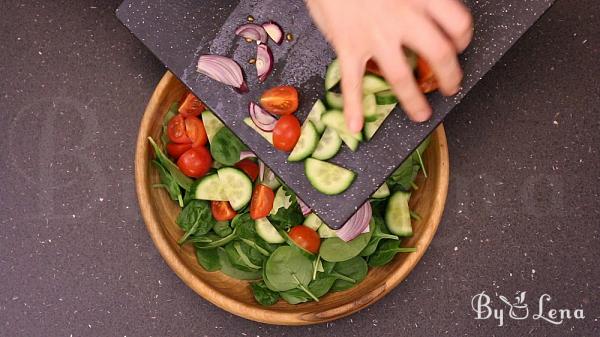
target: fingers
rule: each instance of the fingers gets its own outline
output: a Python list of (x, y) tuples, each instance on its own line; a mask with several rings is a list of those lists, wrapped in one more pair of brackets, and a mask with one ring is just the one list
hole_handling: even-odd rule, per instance
[(364, 74), (366, 60), (362, 60), (361, 58), (350, 53), (339, 56), (342, 79), (341, 80), (341, 88), (343, 96), (344, 113), (348, 129), (352, 132), (360, 132), (363, 125), (362, 96), (362, 78)]
[(399, 100), (405, 112), (412, 121), (421, 122), (428, 120), (431, 115), (431, 108), (424, 96), (419, 89), (417, 85), (411, 68), (408, 64), (405, 56), (401, 51), (401, 46), (394, 49), (381, 51), (375, 57), (386, 79), (391, 86), (393, 91)]
[(453, 95), (458, 91), (462, 77), (462, 72), (457, 59), (456, 50), (453, 44), (449, 41), (435, 24), (427, 16), (415, 16), (411, 18), (412, 24), (409, 26), (412, 31), (405, 35), (404, 44), (425, 59), (430, 65), (438, 81), (442, 93), (446, 95)]
[(431, 17), (441, 28), (452, 41), (457, 51), (462, 52), (469, 44), (473, 35), (472, 17), (469, 11), (460, 1), (452, 0), (439, 0), (435, 1), (429, 1), (426, 10)]

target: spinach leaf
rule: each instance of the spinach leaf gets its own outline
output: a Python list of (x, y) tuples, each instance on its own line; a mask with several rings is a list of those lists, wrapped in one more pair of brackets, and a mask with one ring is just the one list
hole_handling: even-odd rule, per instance
[(372, 233), (368, 232), (360, 235), (348, 242), (346, 242), (337, 237), (329, 238), (325, 239), (322, 243), (319, 251), (323, 260), (334, 262), (338, 262), (348, 260), (358, 255), (366, 247), (370, 240)]
[(178, 166), (174, 163), (163, 153), (155, 142), (151, 137), (147, 137), (152, 146), (154, 150), (156, 158), (161, 164), (161, 165), (167, 169), (173, 178), (181, 187), (187, 191), (189, 191), (193, 181), (179, 170)]
[(318, 298), (307, 288), (312, 278), (312, 264), (310, 259), (303, 255), (297, 250), (289, 246), (281, 246), (272, 253), (265, 264), (265, 273), (266, 277), (269, 281), (269, 287), (273, 287), (272, 290), (277, 291), (284, 291), (297, 288), (303, 291), (313, 299), (318, 302)]
[(386, 181), (391, 190), (394, 191), (402, 190), (403, 191), (408, 191), (412, 188), (412, 184), (419, 170), (420, 166), (414, 164), (412, 158), (409, 157), (398, 167)]
[(391, 261), (397, 253), (402, 252), (408, 253), (409, 252), (415, 252), (417, 248), (410, 248), (400, 247), (400, 240), (392, 240), (386, 239), (378, 247), (373, 254), (368, 257), (368, 265), (373, 267), (377, 266), (381, 266), (385, 265)]
[(157, 159), (151, 161), (153, 162), (158, 171), (161, 184), (155, 185), (155, 187), (162, 187), (168, 192), (170, 197), (172, 200), (180, 202), (180, 206), (183, 206), (183, 201), (181, 201), (181, 191), (180, 187), (170, 173)]
[(389, 233), (382, 217), (374, 216), (373, 217), (370, 224), (370, 230), (372, 234), (371, 238), (367, 246), (361, 251), (360, 255), (364, 257), (370, 255), (374, 253), (380, 241), (383, 239), (399, 240), (398, 236), (393, 235)]
[(264, 255), (268, 255), (277, 247), (264, 241), (256, 232), (255, 227), (255, 221), (250, 217), (249, 213), (243, 213), (237, 215), (233, 218), (231, 223), (233, 227), (238, 231), (239, 237), (242, 241), (258, 250)]
[(186, 233), (179, 241), (180, 244), (186, 242), (190, 236), (201, 236), (207, 234), (212, 228), (216, 222), (212, 215), (210, 207), (208, 202), (204, 200), (192, 200), (189, 204), (185, 206), (178, 216), (176, 222)]
[(268, 288), (264, 282), (255, 282), (251, 283), (251, 287), (253, 294), (255, 298), (258, 303), (265, 306), (269, 306), (274, 304), (278, 301), (280, 297), (278, 293), (273, 291)]
[(241, 248), (239, 241), (231, 242), (224, 246), (225, 252), (226, 252), (230, 262), (232, 265), (241, 270), (248, 271), (258, 270), (262, 267), (255, 264), (250, 260), (246, 254)]
[(196, 257), (198, 262), (205, 270), (210, 272), (217, 271), (221, 269), (221, 265), (219, 259), (218, 253), (216, 248), (211, 249), (196, 249)]
[(352, 259), (336, 263), (333, 271), (338, 274), (342, 275), (354, 281), (354, 283), (346, 279), (338, 278), (335, 282), (332, 287), (332, 291), (342, 291), (351, 288), (356, 285), (363, 280), (366, 276), (368, 272), (368, 266), (366, 261), (361, 257), (357, 256)]
[(277, 228), (281, 230), (288, 231), (291, 227), (302, 224), (304, 221), (304, 217), (295, 195), (290, 189), (285, 187), (286, 195), (290, 195), (290, 204), (288, 208), (282, 207), (278, 209), (276, 213), (268, 216), (268, 218), (273, 225)]
[(221, 267), (221, 272), (233, 278), (244, 280), (255, 280), (260, 279), (262, 273), (258, 270), (248, 271), (242, 270), (238, 268), (231, 264), (223, 246), (216, 249), (218, 254)]
[(215, 161), (227, 166), (232, 166), (239, 161), (241, 151), (245, 149), (245, 147), (237, 137), (227, 128), (223, 126), (215, 135), (212, 140), (210, 148), (211, 154)]
[(238, 235), (235, 228), (232, 233), (226, 237), (220, 238), (216, 234), (212, 235), (209, 234), (205, 236), (194, 236), (189, 239), (189, 241), (194, 242), (197, 249), (209, 249), (223, 246), (236, 239)]
[[(318, 277), (309, 284), (308, 289), (318, 298), (322, 297), (329, 291), (336, 280), (333, 276), (321, 273)], [(296, 304), (305, 302), (309, 301), (313, 299), (303, 291), (299, 289), (295, 288), (284, 292), (280, 292), (280, 296), (287, 302), (291, 304)]]
[(226, 221), (219, 221), (215, 223), (213, 227), (213, 231), (220, 237), (225, 237), (231, 234), (233, 231), (229, 225), (230, 224)]

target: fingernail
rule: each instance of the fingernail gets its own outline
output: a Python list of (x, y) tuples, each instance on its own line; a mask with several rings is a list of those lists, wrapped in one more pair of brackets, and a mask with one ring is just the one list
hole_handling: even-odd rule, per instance
[(414, 116), (413, 121), (418, 122), (423, 122), (427, 121), (430, 117), (431, 115), (431, 111), (429, 110), (422, 110), (414, 114)]

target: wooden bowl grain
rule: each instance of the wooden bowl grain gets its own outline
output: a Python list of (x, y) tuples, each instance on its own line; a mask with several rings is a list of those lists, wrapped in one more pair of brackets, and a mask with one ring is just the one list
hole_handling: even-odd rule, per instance
[(151, 188), (159, 180), (157, 172), (150, 162), (153, 156), (147, 137), (151, 136), (158, 141), (163, 117), (171, 103), (179, 99), (188, 90), (172, 73), (167, 72), (158, 85), (150, 100), (143, 116), (137, 140), (135, 159), (135, 169), (136, 189), (141, 212), (153, 242), (166, 262), (181, 279), (198, 294), (215, 305), (231, 313), (252, 320), (271, 324), (290, 325), (302, 325), (319, 323), (334, 320), (351, 314), (377, 301), (399, 284), (416, 265), (427, 249), (436, 231), (442, 216), (448, 188), (449, 172), (448, 149), (444, 130), (442, 124), (434, 131), (429, 148), (424, 154), (426, 167), (429, 175), (426, 180), (421, 173), (416, 182), (419, 188), (412, 195), (410, 202), (411, 208), (421, 215), (421, 220), (413, 222), (414, 234), (411, 238), (403, 240), (403, 246), (417, 248), (417, 253), (398, 254), (391, 263), (383, 267), (371, 268), (366, 279), (357, 286), (347, 291), (328, 294), (317, 303), (313, 302), (296, 305), (290, 305), (281, 301), (270, 307), (264, 307), (256, 303), (246, 281), (235, 280), (219, 272), (206, 272), (197, 264), (193, 248), (188, 245), (179, 248), (176, 240), (183, 234), (174, 221), (180, 209), (162, 189)]

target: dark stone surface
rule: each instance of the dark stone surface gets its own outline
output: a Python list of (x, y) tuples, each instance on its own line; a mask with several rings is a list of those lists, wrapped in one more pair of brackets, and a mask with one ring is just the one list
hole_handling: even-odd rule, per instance
[[(438, 93), (427, 95), (435, 113), (427, 123), (412, 123), (402, 112), (392, 113), (370, 141), (361, 143), (356, 153), (345, 147), (330, 161), (357, 173), (357, 177), (349, 189), (336, 196), (328, 196), (317, 191), (306, 178), (303, 163), (287, 163), (287, 154), (276, 150), (254, 131), (241, 121), (248, 116), (248, 104), (252, 99), (255, 103), (266, 88), (284, 84), (293, 85), (300, 89), (301, 102), (297, 115), (303, 121), (316, 99), (323, 96), (324, 91), (322, 78), (327, 65), (335, 54), (312, 22), (302, 0), (285, 1), (285, 6), (278, 0), (220, 1), (218, 5), (212, 2), (145, 0), (125, 0), (116, 14), (139, 39), (199, 97), (289, 186), (332, 228), (340, 228), (395, 169), (441, 121), (445, 116), (552, 2), (551, 0), (539, 0), (523, 2), (467, 1), (468, 6), (472, 8), (475, 30), (474, 39), (461, 58), (465, 74), (462, 91), (454, 97), (445, 98)], [(250, 13), (259, 22), (275, 20), (288, 32), (292, 32), (296, 38), (279, 46), (270, 43), (276, 61), (274, 71), (264, 84), (257, 85), (255, 66), (246, 61), (256, 56), (256, 48), (234, 34), (236, 27), (245, 22)], [(199, 56), (205, 54), (216, 54), (231, 57), (244, 68), (250, 92), (243, 95), (237, 94), (230, 88), (198, 73), (196, 69)]]
[[(600, 230), (600, 160), (599, 152), (600, 80), (600, 7), (597, 1), (558, 1), (479, 84), (446, 121), (451, 158), (451, 184), (444, 218), (427, 254), (405, 282), (378, 303), (354, 315), (332, 323), (309, 327), (275, 327), (247, 321), (222, 311), (196, 295), (171, 272), (153, 246), (140, 217), (134, 193), (133, 166), (134, 142), (142, 111), (165, 68), (113, 16), (119, 1), (31, 2), (4, 1), (1, 5), (0, 122), (6, 132), (0, 139), (0, 331), (0, 336), (442, 336), (600, 336)], [(527, 291), (527, 304), (537, 313), (537, 297), (546, 292), (553, 296), (545, 308), (584, 308), (585, 319), (553, 325), (542, 320), (517, 321), (506, 318), (502, 328), (492, 320), (475, 320), (470, 301), (476, 293), (502, 294), (512, 299), (517, 290)], [(494, 305), (500, 309), (502, 303), (494, 297)]]

